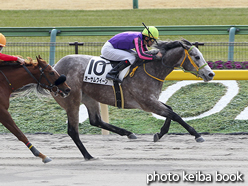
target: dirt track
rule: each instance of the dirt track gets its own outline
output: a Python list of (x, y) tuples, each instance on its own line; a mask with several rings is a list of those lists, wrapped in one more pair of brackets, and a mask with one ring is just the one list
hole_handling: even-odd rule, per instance
[[(248, 136), (244, 135), (233, 136), (229, 135), (204, 135), (205, 143), (196, 143), (193, 137), (189, 135), (169, 135), (164, 137), (161, 141), (156, 143), (152, 142), (152, 135), (139, 135), (137, 140), (130, 140), (125, 137), (114, 135), (103, 136), (99, 135), (80, 135), (81, 139), (90, 153), (99, 160), (85, 161), (75, 145), (67, 135), (28, 135), (29, 140), (43, 153), (51, 157), (53, 161), (47, 164), (43, 164), (39, 158), (34, 157), (28, 149), (11, 134), (0, 135), (1, 144), (0, 157), (0, 178), (1, 186), (38, 186), (42, 185), (51, 186), (71, 186), (75, 185), (100, 186), (145, 186), (147, 181), (147, 175), (150, 180), (155, 170), (158, 175), (172, 174), (180, 177), (180, 181), (174, 183), (173, 185), (179, 186), (192, 184), (192, 180), (187, 177), (183, 177), (183, 173), (196, 175), (200, 173), (206, 176), (211, 175), (212, 182), (205, 181), (204, 184), (213, 185), (233, 185), (233, 182), (216, 182), (216, 171), (223, 175), (228, 174), (233, 176), (238, 174), (242, 174), (242, 178), (246, 182), (235, 182), (235, 185), (247, 185), (248, 177), (248, 160), (247, 156), (248, 152)], [(168, 185), (172, 184), (171, 182), (155, 182), (150, 185)], [(195, 181), (196, 185), (200, 185), (201, 181)]]

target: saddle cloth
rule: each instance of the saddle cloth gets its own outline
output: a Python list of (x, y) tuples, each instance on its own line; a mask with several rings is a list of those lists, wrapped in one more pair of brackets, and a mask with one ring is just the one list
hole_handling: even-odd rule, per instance
[[(112, 69), (112, 65), (111, 65), (110, 61), (107, 60), (100, 57), (92, 57), (89, 62), (88, 64), (85, 72), (83, 81), (85, 82), (98, 84), (107, 85), (113, 86), (113, 81), (111, 80), (106, 79), (106, 76), (108, 72)], [(123, 80), (129, 72), (130, 66), (120, 72), (119, 77), (120, 80)]]

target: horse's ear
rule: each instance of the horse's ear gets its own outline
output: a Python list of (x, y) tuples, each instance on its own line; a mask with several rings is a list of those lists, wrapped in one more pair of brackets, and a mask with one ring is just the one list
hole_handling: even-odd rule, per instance
[(183, 38), (182, 41), (187, 45), (192, 46), (192, 43), (187, 40)]
[(186, 48), (186, 47), (183, 43), (179, 41), (179, 43), (185, 50)]
[(43, 60), (42, 59), (40, 55), (39, 54), (38, 57), (36, 56), (37, 61)]

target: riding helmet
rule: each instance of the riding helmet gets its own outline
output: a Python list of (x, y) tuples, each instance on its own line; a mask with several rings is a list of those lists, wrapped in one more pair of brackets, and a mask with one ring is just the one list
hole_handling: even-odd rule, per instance
[(0, 33), (0, 46), (5, 47), (6, 43), (6, 39), (4, 35)]
[(142, 33), (144, 35), (154, 39), (158, 39), (159, 35), (159, 33), (156, 27), (152, 26), (148, 26), (150, 27), (144, 29)]

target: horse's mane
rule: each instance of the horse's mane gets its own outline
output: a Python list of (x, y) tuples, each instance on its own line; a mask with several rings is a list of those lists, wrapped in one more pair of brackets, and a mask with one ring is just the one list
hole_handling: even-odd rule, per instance
[(169, 50), (174, 48), (181, 47), (182, 47), (183, 43), (185, 45), (192, 46), (192, 44), (188, 41), (185, 39), (180, 39), (182, 40), (170, 41), (159, 41), (153, 45), (153, 48), (159, 49), (160, 51), (160, 52), (164, 53)]
[[(20, 63), (16, 61), (6, 61), (0, 60), (0, 66), (16, 66), (20, 65)], [(32, 59), (31, 57), (27, 57), (25, 60), (25, 65), (28, 66), (32, 66), (36, 67), (38, 64), (38, 62), (37, 61)], [(18, 57), (22, 58), (22, 56), (15, 56)]]

